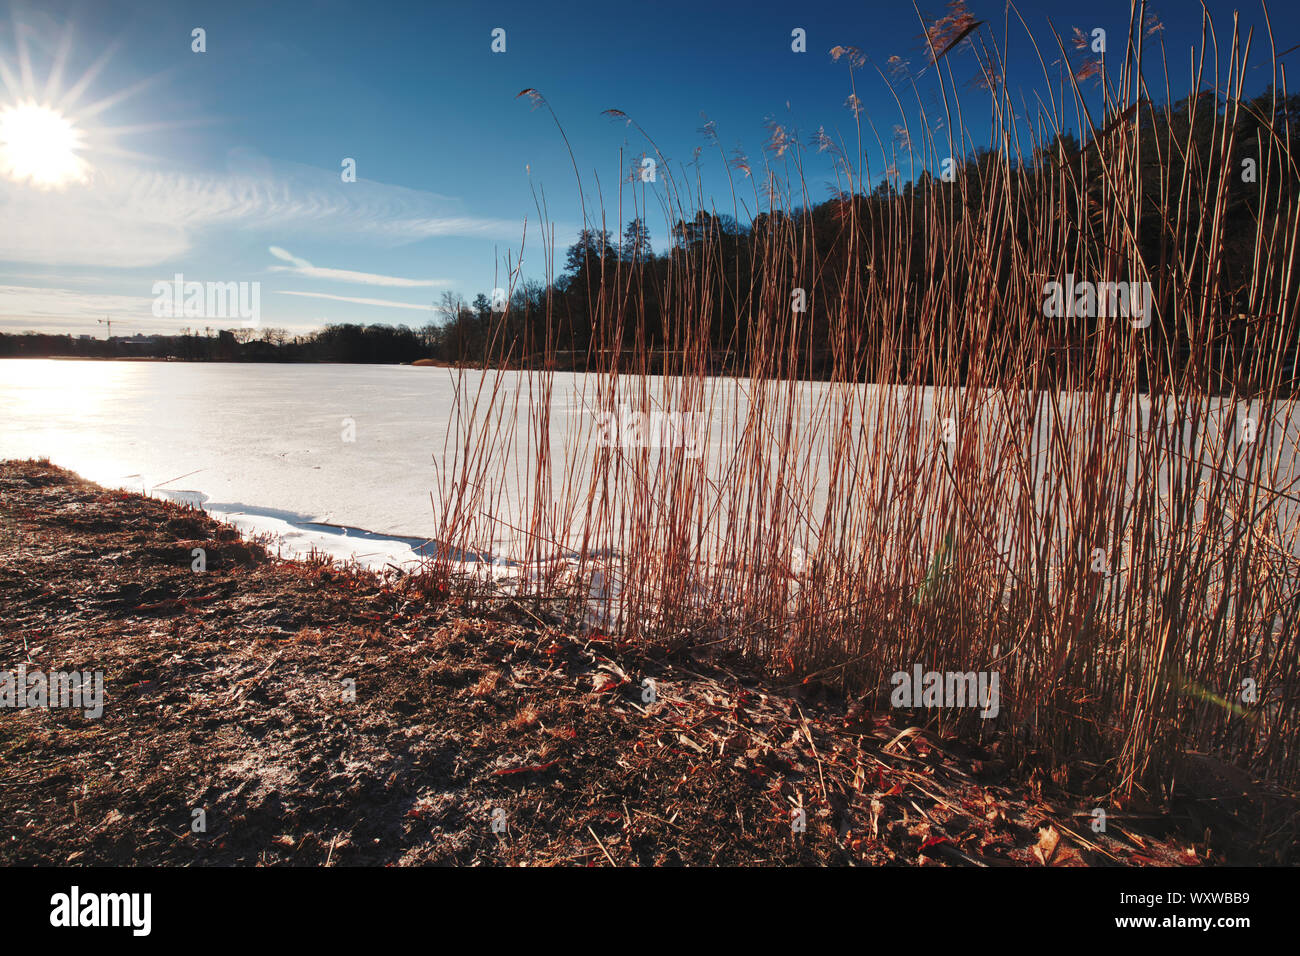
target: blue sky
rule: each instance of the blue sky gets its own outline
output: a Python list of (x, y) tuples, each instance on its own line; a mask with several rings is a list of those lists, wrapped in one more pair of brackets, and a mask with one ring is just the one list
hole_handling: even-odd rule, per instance
[[(260, 325), (302, 331), (331, 322), (386, 322), (416, 327), (438, 318), (431, 307), (446, 289), (469, 297), (505, 283), (506, 263), (519, 257), (525, 216), (524, 275), (545, 276), (535, 198), (544, 194), (560, 260), (582, 222), (579, 192), (566, 147), (549, 115), (515, 96), (525, 86), (541, 90), (561, 121), (577, 160), (589, 211), (598, 207), (597, 178), (615, 231), (621, 179), (649, 147), (636, 130), (600, 114), (612, 106), (637, 119), (680, 175), (698, 147), (707, 146), (697, 168), (706, 203), (733, 212), (724, 161), (699, 131), (710, 120), (726, 153), (740, 147), (758, 171), (772, 121), (796, 130), (804, 143), (819, 128), (853, 142), (848, 66), (828, 55), (833, 45), (854, 45), (870, 58), (857, 74), (872, 181), (887, 165), (864, 122), (869, 118), (888, 145), (901, 114), (875, 69), (900, 56), (935, 116), (940, 116), (916, 13), (907, 3), (349, 3), (211, 3), (42, 0), (7, 4), (0, 16), (0, 141), (6, 107), (53, 106), (80, 134), (77, 175), (57, 185), (36, 183), (0, 159), (0, 329), (104, 333), (96, 319), (110, 314), (117, 335), (239, 323), (154, 316), (154, 283), (179, 273), (192, 282), (260, 282)], [(1128, 0), (1052, 3), (1028, 0), (1019, 7), (1051, 62), (1059, 58), (1048, 23), (1068, 39), (1072, 28), (1107, 28), (1114, 73), (1128, 20)], [(1188, 51), (1200, 38), (1200, 4), (1178, 0), (1151, 5), (1161, 21), (1176, 95), (1189, 90)], [(1042, 70), (1014, 16), (1010, 28), (1010, 92), (1018, 105), (1046, 92)], [(970, 49), (950, 57), (977, 145), (988, 94), (965, 83), (976, 75)], [(1242, 27), (1257, 29), (1247, 92), (1267, 85), (1267, 38), (1260, 6), (1242, 5)], [(1280, 3), (1270, 10), (1279, 51), (1300, 43), (1300, 14)], [(828, 156), (809, 151), (805, 172), (814, 202), (826, 199), (833, 172)], [(1007, 15), (1003, 3), (969, 0), (1001, 44)], [(1223, 51), (1230, 36), (1232, 3), (1209, 3)], [(655, 210), (648, 217), (656, 251), (666, 244), (664, 216)], [(806, 30), (807, 53), (791, 51), (793, 28)], [(753, 184), (734, 172), (749, 200), (742, 221), (755, 207)], [(357, 182), (341, 181), (343, 159), (356, 160)], [(194, 28), (205, 30), (206, 52), (192, 52)], [(490, 49), (495, 28), (505, 29), (505, 53)], [(948, 12), (941, 2), (920, 4), (929, 19)], [(627, 220), (633, 188), (622, 186)]]

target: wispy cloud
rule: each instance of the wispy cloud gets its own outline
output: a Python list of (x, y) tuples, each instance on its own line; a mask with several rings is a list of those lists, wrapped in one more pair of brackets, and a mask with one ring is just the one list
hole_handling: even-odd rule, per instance
[[(19, 332), (33, 330), (60, 333), (89, 333), (102, 337), (107, 330), (98, 320), (111, 316), (114, 334), (177, 334), (183, 327), (208, 324), (212, 320), (188, 318), (159, 318), (153, 314), (154, 297), (150, 296), (86, 291), (66, 288), (0, 284), (0, 332)], [(327, 318), (304, 318), (288, 314), (263, 314), (263, 324), (304, 331), (327, 324)], [(360, 303), (397, 306), (401, 304), (378, 300), (354, 300)], [(424, 308), (408, 304), (406, 308)], [(215, 325), (229, 324), (215, 321)]]
[(0, 286), (0, 332), (21, 332), (31, 330), (60, 333), (89, 333), (103, 336), (107, 330), (98, 320), (112, 317), (115, 334), (164, 332), (175, 334), (183, 323), (172, 320), (160, 320), (152, 315), (152, 297), (51, 287), (42, 287), (6, 284)]
[(0, 285), (0, 319), (14, 319), (6, 323), (14, 327), (29, 318), (44, 321), (55, 318), (67, 319), (70, 324), (84, 324), (88, 320), (93, 324), (95, 320), (109, 314), (116, 316), (151, 317), (152, 297), (88, 292), (67, 289), (12, 285)]
[(317, 292), (279, 290), (276, 294), (324, 299), (355, 304), (407, 309), (432, 312), (432, 305), (415, 304), (382, 299), (343, 296)]
[[(400, 244), (437, 236), (483, 237), (518, 240), (521, 222), (466, 216), (459, 201), (436, 193), (371, 182), (340, 183), (337, 173), (308, 166), (234, 156), (226, 173), (191, 173), (117, 165), (96, 167), (88, 182), (56, 192), (40, 191), (12, 182), (0, 181), (0, 203), (6, 222), (0, 233), (0, 260), (61, 266), (80, 265), (137, 268), (159, 265), (190, 252), (204, 233), (222, 230), (260, 231), (288, 237), (334, 238)], [(339, 274), (324, 277), (363, 282), (369, 280)]]
[(288, 266), (271, 266), (269, 271), (286, 272), (305, 277), (381, 286), (406, 288), (443, 286), (452, 284), (450, 279), (415, 279), (371, 273), (313, 266), (308, 260), (295, 256), (281, 247), (271, 246), (269, 250), (272, 256), (292, 264)]

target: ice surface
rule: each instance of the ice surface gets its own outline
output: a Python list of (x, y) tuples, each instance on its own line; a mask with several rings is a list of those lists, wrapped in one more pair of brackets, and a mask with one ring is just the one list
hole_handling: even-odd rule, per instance
[[(103, 484), (194, 502), (250, 533), (268, 532), (278, 537), (286, 555), (314, 549), (372, 566), (408, 564), (435, 548), (438, 471), (461, 434), (454, 418), (456, 382), (472, 396), (480, 381), (499, 388), (496, 409), (503, 410), (504, 436), (480, 482), (485, 496), (480, 508), (496, 519), (475, 543), (482, 551), (460, 557), (494, 559), (515, 554), (531, 484), (540, 400), (536, 380), (520, 373), (490, 374), (408, 366), (242, 364), (0, 359), (0, 458), (43, 457)], [(764, 389), (765, 420), (779, 423), (781, 402), (796, 402), (794, 445), (810, 464), (795, 493), (812, 516), (826, 503), (822, 473), (837, 401), (847, 401), (854, 434), (869, 444), (876, 439), (862, 421), (878, 403), (914, 401), (907, 390), (861, 386), (846, 389), (822, 383), (752, 385), (720, 378), (707, 384), (704, 450), (717, 488), (727, 488), (727, 474), (751, 405)], [(584, 490), (596, 417), (593, 410), (595, 377), (556, 373), (549, 399), (551, 451), (558, 496)], [(1278, 426), (1263, 435), (1293, 470), (1298, 420), (1288, 405)], [(910, 441), (925, 442), (945, 412), (928, 389), (923, 392)], [(1230, 427), (1238, 411), (1216, 402), (1211, 432)], [(638, 388), (661, 389), (665, 380), (624, 379), (634, 405)], [(820, 427), (809, 420), (817, 407), (831, 412)], [(565, 461), (565, 448), (576, 435), (577, 458)], [(593, 551), (619, 542), (588, 541)], [(721, 525), (710, 532), (725, 538)]]
[[(0, 360), (0, 458), (44, 457), (99, 483), (195, 502), (247, 532), (268, 532), (282, 537), (286, 554), (315, 549), (373, 566), (416, 560), (414, 549), (432, 535), (433, 454), (441, 453), (451, 405), (452, 383), (448, 370), (394, 366), (217, 364), (113, 361)], [(344, 441), (348, 420), (355, 425), (355, 441)]]

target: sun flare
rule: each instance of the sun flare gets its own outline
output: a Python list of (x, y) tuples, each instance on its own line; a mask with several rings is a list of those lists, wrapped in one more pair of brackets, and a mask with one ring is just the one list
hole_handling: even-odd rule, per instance
[(60, 188), (75, 182), (86, 182), (89, 166), (77, 153), (83, 146), (83, 138), (73, 122), (56, 110), (30, 102), (4, 107), (0, 112), (0, 173), (13, 180), (30, 183), (39, 188)]

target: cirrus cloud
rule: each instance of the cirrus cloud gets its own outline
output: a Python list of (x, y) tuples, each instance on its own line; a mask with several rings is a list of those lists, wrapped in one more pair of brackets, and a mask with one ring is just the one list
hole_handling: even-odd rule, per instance
[(317, 292), (284, 290), (278, 290), (277, 294), (284, 295), (317, 298), (354, 304), (386, 307), (431, 312), (433, 306), (401, 302), (393, 300), (344, 296)]
[[(437, 236), (519, 239), (521, 222), (467, 216), (458, 200), (431, 192), (366, 181), (342, 184), (336, 173), (299, 164), (263, 161), (253, 164), (243, 161), (224, 173), (200, 173), (142, 168), (128, 165), (98, 166), (85, 183), (56, 192), (39, 191), (18, 183), (0, 180), (0, 213), (7, 225), (0, 233), (0, 260), (47, 265), (140, 268), (158, 265), (190, 252), (205, 234), (222, 230), (259, 231), (290, 237), (335, 238), (397, 245)], [(361, 278), (364, 274), (318, 276), (374, 284), (401, 285)]]
[(299, 276), (362, 284), (404, 288), (431, 287), (450, 285), (452, 280), (444, 279), (415, 279), (364, 272), (315, 266), (307, 260), (296, 256), (279, 246), (270, 246), (269, 251), (273, 256), (292, 264), (288, 266), (271, 266), (270, 271), (291, 273)]

